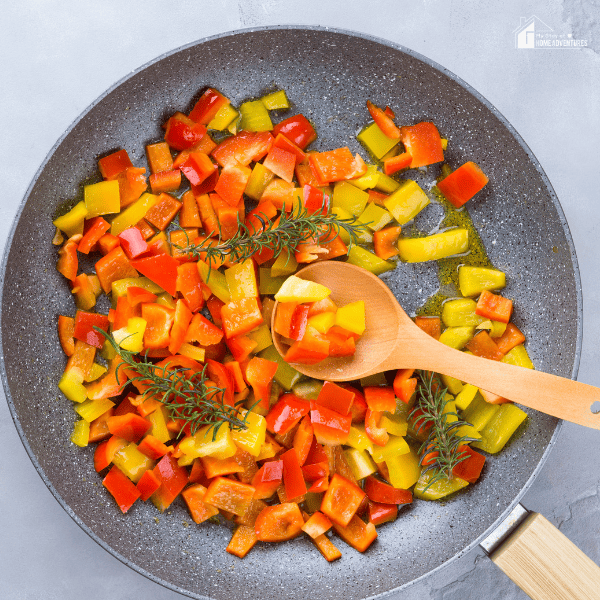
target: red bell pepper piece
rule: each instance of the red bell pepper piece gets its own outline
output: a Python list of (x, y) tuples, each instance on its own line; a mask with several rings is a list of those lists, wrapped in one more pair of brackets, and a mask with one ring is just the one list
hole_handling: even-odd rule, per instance
[(235, 456), (221, 459), (211, 456), (201, 457), (201, 460), (205, 474), (208, 479), (212, 479), (217, 476), (228, 475), (242, 472), (244, 469), (236, 460)]
[(88, 398), (93, 400), (113, 397), (121, 394), (124, 383), (128, 380), (123, 368), (117, 368), (124, 362), (118, 355), (110, 361), (109, 369), (105, 375), (99, 379), (91, 383), (86, 387)]
[(352, 420), (351, 415), (343, 415), (326, 407), (320, 406), (314, 402), (311, 402), (310, 416), (316, 438), (319, 443), (329, 445), (337, 445), (345, 443), (347, 440)]
[(365, 416), (365, 431), (369, 439), (374, 443), (380, 446), (384, 446), (389, 440), (389, 436), (386, 430), (378, 426), (381, 416), (381, 412), (368, 409)]
[(176, 288), (181, 294), (190, 311), (194, 313), (201, 309), (204, 305), (203, 284), (195, 262), (187, 262), (177, 266)]
[(220, 173), (219, 178), (215, 186), (214, 191), (231, 206), (237, 206), (241, 199), (251, 174), (251, 169), (248, 167), (229, 163), (223, 167)]
[(140, 493), (142, 501), (148, 500), (152, 495), (160, 486), (160, 481), (151, 469), (147, 469), (142, 475), (142, 476), (136, 485), (137, 488)]
[(122, 473), (118, 467), (114, 465), (102, 482), (103, 485), (114, 498), (122, 512), (126, 513), (140, 496), (140, 492), (127, 476)]
[(319, 463), (323, 462), (327, 463), (329, 459), (329, 455), (321, 444), (317, 442), (316, 438), (313, 437), (311, 448), (307, 457), (305, 464), (310, 465)]
[(295, 448), (291, 448), (280, 456), (283, 464), (283, 481), (287, 500), (293, 500), (301, 496), (306, 493), (307, 489), (303, 476), (300, 463)]
[(309, 214), (327, 214), (329, 211), (329, 196), (325, 195), (322, 190), (311, 185), (303, 185), (303, 203), (304, 207)]
[(320, 362), (329, 356), (329, 353), (316, 352), (302, 348), (299, 342), (294, 342), (293, 346), (290, 346), (284, 357), (284, 360), (289, 363), (293, 363), (311, 365)]
[(308, 491), (312, 493), (321, 493), (327, 490), (329, 486), (329, 477), (323, 477), (313, 482)]
[(242, 373), (241, 367), (239, 362), (234, 360), (223, 364), (229, 372), (234, 384), (234, 389), (236, 393), (242, 392), (244, 390), (248, 387)]
[(500, 337), (495, 339), (495, 342), (499, 350), (504, 354), (508, 353), (513, 348), (525, 342), (525, 336), (513, 323), (508, 323), (505, 331)]
[(283, 460), (276, 460), (264, 463), (254, 476), (252, 480), (252, 485), (255, 489), (254, 496), (255, 499), (266, 499), (271, 497), (282, 483), (283, 475)]
[(453, 468), (453, 475), (469, 482), (470, 483), (474, 483), (479, 477), (485, 463), (485, 456), (477, 452), (466, 445), (462, 445), (458, 449), (461, 453), (465, 453), (469, 456)]
[(295, 311), (298, 306), (298, 303), (292, 302), (281, 302), (277, 304), (277, 309), (273, 326), (274, 331), (287, 338), (291, 338), (292, 332), (292, 323)]
[(407, 504), (412, 503), (413, 497), (411, 491), (402, 489), (395, 488), (390, 485), (379, 480), (372, 476), (368, 476), (365, 480), (364, 485), (364, 490), (370, 500), (374, 502), (386, 504)]
[(243, 516), (252, 502), (254, 493), (254, 488), (250, 485), (219, 476), (213, 479), (208, 488), (204, 498), (205, 502), (223, 510), (234, 513), (236, 515)]
[(375, 527), (372, 523), (365, 523), (359, 516), (354, 516), (345, 528), (335, 522), (332, 522), (333, 527), (338, 535), (347, 543), (360, 552), (365, 552), (368, 548), (378, 536)]
[(162, 442), (152, 435), (148, 433), (138, 445), (138, 450), (152, 460), (156, 460), (167, 454), (169, 448)]
[(408, 152), (404, 152), (393, 157), (389, 158), (384, 161), (384, 173), (389, 176), (397, 172), (407, 168), (411, 165), (412, 161), (412, 157)]
[(311, 167), (307, 156), (304, 160), (296, 165), (295, 171), (295, 175), (297, 180), (300, 187), (304, 187), (306, 185), (310, 185), (314, 187), (317, 187), (323, 184), (317, 179)]
[(119, 234), (120, 244), (128, 258), (132, 259), (136, 258), (148, 250), (148, 245), (138, 228), (134, 227), (129, 227)]
[(395, 504), (386, 504), (369, 501), (368, 506), (368, 517), (369, 523), (376, 525), (395, 520), (398, 514), (398, 506)]
[(187, 117), (181, 113), (175, 113), (166, 123), (165, 141), (173, 148), (177, 150), (185, 150), (194, 146), (198, 143), (206, 133), (206, 128), (203, 124), (197, 123)]
[[(127, 294), (126, 298), (130, 306), (135, 306), (139, 304), (146, 303), (151, 303), (156, 301), (157, 297), (156, 295), (143, 288), (141, 288), (134, 286), (129, 286), (127, 289)], [(118, 329), (120, 327), (114, 327)]]
[(94, 464), (95, 470), (99, 473), (110, 465), (117, 451), (124, 447), (126, 445), (126, 441), (114, 435), (98, 445), (94, 453)]
[(348, 415), (352, 406), (356, 395), (353, 389), (342, 387), (332, 382), (326, 381), (320, 391), (316, 401), (317, 404), (335, 411), (343, 415)]
[(214, 324), (221, 328), (222, 325), (221, 310), (225, 303), (220, 300), (220, 299), (213, 295), (206, 301), (206, 305), (211, 315)]
[(422, 122), (415, 125), (401, 127), (401, 140), (412, 159), (410, 166), (412, 168), (416, 168), (440, 162), (444, 160), (441, 138), (436, 126), (430, 122)]
[(188, 481), (188, 474), (185, 468), (179, 466), (176, 459), (171, 456), (171, 454), (166, 454), (157, 464), (152, 470), (161, 483), (160, 488), (153, 493), (152, 500), (158, 509), (162, 512), (167, 509), (183, 489)]
[(148, 420), (134, 413), (126, 413), (128, 414), (113, 416), (108, 419), (108, 426), (109, 430), (112, 434), (132, 442), (136, 443), (145, 435), (152, 425)]
[(217, 171), (217, 167), (206, 154), (199, 152), (192, 152), (185, 162), (180, 167), (180, 169), (193, 186), (199, 186)]
[(266, 425), (269, 432), (283, 435), (289, 431), (305, 416), (311, 411), (310, 403), (300, 399), (293, 394), (289, 393), (281, 396), (277, 403), (272, 407), (266, 417)]
[(254, 349), (258, 344), (256, 341), (247, 336), (242, 335), (238, 337), (226, 340), (226, 344), (235, 360), (241, 363), (247, 360)]
[(222, 307), (221, 314), (225, 334), (228, 339), (234, 337), (247, 333), (262, 324), (263, 320), (262, 314), (256, 298), (243, 298), (228, 303)]
[(247, 166), (253, 161), (259, 161), (267, 154), (273, 143), (273, 136), (268, 132), (254, 132), (242, 131), (234, 136), (224, 139), (211, 153), (213, 157), (219, 165), (223, 167), (236, 162), (243, 166)]
[(267, 220), (273, 220), (277, 215), (277, 209), (271, 202), (265, 201), (261, 201), (258, 205), (248, 213), (245, 223), (251, 232), (258, 233), (264, 230), (268, 225)]
[(324, 478), (328, 479), (329, 473), (329, 466), (327, 461), (311, 464), (303, 464), (302, 469), (303, 475), (306, 481), (313, 482)]
[(291, 321), (289, 335), (288, 337), (299, 342), (305, 335), (308, 322), (308, 315), (310, 308), (310, 304), (299, 304), (294, 310)]
[(417, 379), (412, 377), (415, 369), (399, 369), (396, 374), (393, 384), (393, 388), (396, 396), (405, 403), (409, 402), (416, 389), (417, 383)]
[(309, 162), (319, 180), (324, 184), (332, 182), (350, 179), (363, 175), (366, 171), (366, 165), (358, 155), (353, 156), (348, 147), (344, 147), (329, 151), (313, 153), (309, 155)]
[(95, 443), (103, 441), (111, 437), (111, 435), (107, 423), (109, 417), (113, 416), (115, 410), (111, 408), (90, 423), (89, 442), (91, 443)]
[(98, 167), (104, 179), (109, 180), (113, 179), (118, 175), (133, 166), (126, 150), (122, 149), (102, 158), (98, 159)]
[(170, 333), (174, 320), (175, 310), (165, 306), (154, 303), (141, 304), (141, 311), (142, 317), (146, 322), (146, 326), (143, 338), (144, 347), (149, 349), (154, 348), (167, 348), (170, 342)]
[(118, 237), (113, 235), (109, 233), (106, 233), (102, 236), (101, 236), (97, 243), (98, 248), (103, 255), (105, 256), (120, 245), (120, 241)]
[(281, 133), (276, 135), (273, 146), (294, 154), (295, 158), (295, 164), (299, 163), (306, 160), (306, 153), (296, 144), (287, 137)]
[(317, 134), (315, 130), (308, 120), (301, 114), (299, 114), (288, 118), (274, 126), (272, 131), (273, 135), (283, 134), (287, 138), (303, 150), (312, 142), (317, 139)]
[(320, 510), (334, 523), (345, 526), (351, 521), (365, 497), (365, 492), (354, 483), (335, 473), (331, 479), (329, 486), (322, 500)]
[(58, 320), (58, 333), (61, 346), (66, 356), (71, 356), (75, 350), (74, 331), (74, 319), (70, 317), (59, 315)]
[(196, 103), (189, 114), (189, 118), (193, 121), (207, 125), (216, 115), (219, 110), (225, 105), (230, 103), (229, 99), (213, 88), (208, 88)]
[(383, 412), (395, 412), (396, 408), (396, 401), (394, 389), (390, 387), (365, 387), (363, 391), (368, 408), (372, 411)]
[(439, 340), (441, 333), (441, 321), (440, 317), (436, 316), (431, 316), (423, 317), (419, 316), (415, 318), (415, 324), (426, 333), (435, 339)]
[(512, 314), (513, 304), (511, 300), (485, 290), (481, 294), (477, 303), (475, 311), (477, 315), (493, 320), (508, 323)]
[(185, 338), (185, 342), (197, 342), (202, 346), (214, 345), (220, 342), (224, 336), (223, 331), (207, 319), (201, 313), (196, 313), (192, 318), (186, 333)]
[(138, 277), (138, 272), (132, 265), (121, 247), (119, 245), (95, 263), (95, 269), (101, 285), (104, 292), (108, 294), (110, 292), (112, 282), (120, 279)]
[(227, 368), (222, 364), (212, 359), (206, 359), (206, 366), (209, 378), (219, 387), (223, 389), (223, 403), (229, 406), (234, 406), (234, 392), (235, 384)]
[(296, 155), (288, 150), (278, 147), (275, 143), (269, 151), (263, 163), (263, 165), (277, 176), (288, 182), (292, 182), (296, 163)]
[(475, 335), (472, 339), (467, 342), (466, 348), (475, 355), (493, 360), (499, 361), (503, 358), (504, 354), (501, 352), (496, 343), (490, 336), (487, 331), (484, 330)]
[(476, 163), (469, 161), (457, 169), (438, 183), (437, 186), (447, 200), (457, 208), (461, 207), (485, 186), (489, 180), (487, 177)]
[(294, 435), (293, 446), (296, 452), (300, 466), (304, 465), (311, 450), (314, 437), (314, 430), (309, 416), (307, 415), (301, 421)]
[(97, 348), (101, 349), (105, 340), (104, 336), (95, 330), (94, 327), (97, 327), (107, 332), (109, 325), (108, 317), (104, 315), (82, 311), (77, 311), (74, 324), (74, 338)]
[(245, 372), (245, 377), (248, 384), (252, 386), (254, 393), (255, 401), (258, 402), (260, 407), (268, 410), (273, 379), (278, 367), (277, 362), (258, 357), (253, 357), (247, 364)]
[(131, 266), (173, 296), (176, 295), (177, 270), (179, 263), (169, 255), (165, 254), (159, 254), (159, 255), (138, 259), (131, 262)]
[(120, 208), (122, 209), (132, 203), (140, 197), (142, 193), (146, 191), (147, 185), (145, 173), (146, 169), (144, 168), (129, 167), (123, 172), (118, 174), (115, 178), (118, 182), (119, 186), (120, 204)]
[(373, 104), (371, 101), (367, 100), (367, 107), (371, 116), (377, 125), (386, 136), (393, 139), (400, 139), (401, 134), (399, 129), (393, 122), (389, 115), (385, 113), (385, 111)]
[(127, 326), (129, 319), (135, 317), (141, 317), (141, 306), (137, 304), (132, 305), (127, 296), (122, 296), (117, 299), (116, 309), (114, 311), (112, 322), (113, 330), (117, 330)]
[(87, 254), (89, 253), (101, 237), (110, 229), (110, 225), (106, 220), (99, 216), (91, 220), (86, 222), (86, 228), (83, 236), (78, 245), (77, 250), (82, 253)]

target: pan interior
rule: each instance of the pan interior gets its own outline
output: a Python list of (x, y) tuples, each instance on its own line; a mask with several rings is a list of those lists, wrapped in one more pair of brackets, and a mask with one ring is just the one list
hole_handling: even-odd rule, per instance
[[(54, 150), (29, 191), (5, 259), (1, 321), (4, 384), (15, 421), (33, 462), (58, 500), (91, 536), (131, 567), (165, 585), (193, 597), (230, 598), (293, 598), (326, 594), (327, 598), (366, 598), (401, 586), (436, 568), (476, 540), (518, 497), (543, 457), (557, 424), (555, 419), (537, 413), (500, 455), (489, 458), (482, 481), (447, 503), (418, 502), (402, 510), (397, 521), (379, 528), (379, 539), (364, 556), (340, 543), (344, 558), (330, 566), (304, 538), (279, 545), (259, 545), (242, 561), (224, 552), (232, 531), (229, 525), (195, 525), (179, 500), (164, 515), (140, 502), (124, 517), (102, 486), (93, 466), (93, 448), (77, 449), (69, 441), (74, 419), (73, 410), (55, 386), (66, 362), (56, 338), (56, 316), (75, 312), (67, 284), (55, 270), (56, 252), (50, 244), (54, 231), (51, 222), (61, 204), (81, 199), (83, 184), (98, 180), (97, 157), (126, 147), (135, 165), (147, 167), (144, 146), (162, 139), (161, 123), (175, 111), (187, 112), (205, 86), (217, 87), (236, 104), (276, 88), (284, 88), (294, 105), (289, 114), (303, 113), (314, 123), (319, 135), (315, 148), (324, 150), (344, 145), (365, 155), (354, 136), (367, 119), (365, 100), (395, 108), (398, 123), (434, 122), (449, 143), (446, 161), (454, 167), (473, 159), (490, 178), (490, 183), (468, 207), (493, 263), (508, 274), (507, 296), (515, 299), (515, 321), (528, 338), (528, 349), (538, 369), (570, 377), (578, 359), (580, 286), (569, 234), (556, 198), (537, 162), (499, 115), (491, 107), (448, 74), (412, 54), (368, 38), (327, 30), (274, 28), (218, 37), (165, 56), (132, 76), (106, 94), (74, 126)], [(409, 313), (438, 288), (434, 266), (402, 264), (385, 279)]]

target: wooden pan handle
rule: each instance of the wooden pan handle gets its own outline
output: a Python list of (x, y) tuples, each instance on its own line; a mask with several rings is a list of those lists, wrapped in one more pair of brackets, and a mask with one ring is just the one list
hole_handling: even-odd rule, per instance
[(600, 568), (542, 515), (538, 513), (531, 513), (500, 547), (490, 556), (494, 563), (534, 600), (600, 600)]

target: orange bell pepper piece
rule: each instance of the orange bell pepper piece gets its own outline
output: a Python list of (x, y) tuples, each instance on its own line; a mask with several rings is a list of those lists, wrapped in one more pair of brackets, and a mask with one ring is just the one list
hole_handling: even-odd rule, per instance
[(401, 134), (401, 140), (412, 159), (410, 164), (410, 168), (416, 168), (440, 162), (444, 160), (441, 138), (436, 126), (430, 122), (422, 122), (412, 126), (405, 126), (400, 128)]
[(255, 525), (255, 532), (258, 540), (268, 542), (278, 542), (290, 540), (300, 534), (304, 521), (301, 511), (297, 503), (293, 502), (286, 502), (281, 504), (265, 507), (258, 516)]
[(364, 491), (354, 483), (335, 473), (331, 479), (329, 486), (322, 500), (320, 509), (332, 522), (346, 527), (356, 513), (366, 495)]
[(122, 473), (118, 467), (114, 465), (102, 482), (103, 485), (114, 498), (122, 512), (126, 513), (140, 496), (140, 492), (127, 476)]
[(371, 411), (384, 412), (395, 412), (396, 408), (396, 401), (394, 389), (391, 387), (365, 387), (363, 390), (364, 396), (368, 407)]
[(513, 348), (525, 342), (525, 336), (513, 323), (508, 323), (505, 331), (500, 337), (495, 339), (495, 342), (499, 350), (504, 354), (508, 353)]
[(499, 361), (503, 358), (504, 354), (501, 352), (496, 343), (490, 336), (487, 331), (481, 331), (466, 343), (466, 348), (471, 352), (477, 356)]
[(143, 343), (145, 348), (167, 348), (170, 341), (170, 333), (174, 320), (175, 310), (165, 306), (154, 303), (146, 303), (141, 305), (142, 318), (146, 321), (146, 327), (144, 333), (144, 339)]
[(228, 339), (242, 335), (251, 331), (263, 323), (263, 319), (261, 311), (256, 298), (243, 298), (228, 303), (222, 307), (221, 314), (225, 334)]
[(485, 290), (481, 294), (477, 303), (475, 312), (476, 314), (492, 320), (508, 323), (512, 314), (513, 304), (511, 300)]
[(436, 316), (427, 316), (425, 317), (419, 316), (415, 318), (415, 324), (429, 335), (435, 339), (439, 340), (441, 333), (441, 321), (440, 317)]
[(377, 256), (385, 260), (393, 256), (397, 256), (399, 252), (396, 243), (401, 233), (401, 226), (390, 226), (392, 227), (387, 227), (373, 233), (374, 250)]
[(113, 179), (118, 175), (133, 166), (126, 150), (122, 149), (102, 158), (98, 159), (98, 167), (104, 179), (109, 180)]
[(396, 374), (393, 384), (394, 394), (405, 403), (408, 403), (416, 389), (417, 383), (417, 379), (412, 377), (415, 369), (399, 369)]
[(469, 161), (457, 169), (438, 183), (437, 186), (447, 200), (457, 208), (461, 207), (485, 186), (489, 180), (487, 177), (476, 163)]
[(258, 357), (253, 357), (247, 364), (245, 372), (245, 377), (248, 384), (252, 386), (254, 393), (255, 399), (259, 406), (268, 410), (273, 379), (278, 367), (278, 363), (273, 361)]

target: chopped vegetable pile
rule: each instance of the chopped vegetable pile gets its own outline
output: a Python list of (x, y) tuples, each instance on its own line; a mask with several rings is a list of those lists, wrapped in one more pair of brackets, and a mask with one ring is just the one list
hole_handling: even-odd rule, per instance
[[(294, 276), (299, 266), (318, 260), (345, 260), (379, 275), (395, 268), (395, 261), (424, 262), (465, 255), (457, 273), (460, 296), (446, 300), (437, 314), (417, 316), (416, 324), (444, 344), (490, 359), (533, 368), (524, 346), (525, 337), (511, 321), (512, 302), (497, 292), (505, 286), (505, 274), (488, 264), (471, 264), (475, 230), (465, 225), (416, 236), (405, 235), (407, 227), (432, 201), (445, 203), (447, 214), (469, 219), (462, 207), (489, 182), (479, 167), (470, 161), (453, 171), (444, 163), (435, 189), (425, 193), (408, 170), (442, 164), (447, 143), (431, 121), (396, 127), (394, 111), (366, 102), (373, 120), (357, 136), (372, 158), (371, 165), (345, 147), (322, 151), (308, 149), (318, 134), (304, 114), (290, 116), (273, 125), (272, 117), (290, 109), (284, 90), (235, 106), (221, 92), (208, 88), (188, 115), (177, 112), (166, 121), (164, 140), (146, 146), (148, 169), (133, 165), (125, 148), (98, 159), (102, 181), (84, 186), (84, 198), (55, 220), (59, 272), (69, 281), (76, 307), (75, 316), (58, 316), (58, 336), (68, 362), (58, 385), (78, 414), (71, 440), (78, 446), (95, 445), (94, 466), (123, 514), (149, 499), (161, 511), (182, 500), (196, 524), (220, 516), (236, 525), (227, 551), (243, 558), (257, 542), (281, 542), (305, 533), (329, 562), (342, 557), (329, 531), (361, 553), (377, 538), (376, 526), (397, 519), (399, 508), (416, 498), (440, 499), (476, 481), (484, 468), (485, 455), (500, 451), (527, 415), (509, 401), (450, 377), (404, 369), (342, 384), (305, 379), (292, 365), (333, 356), (351, 356), (366, 325), (364, 302), (336, 307), (326, 288)], [(276, 298), (279, 302), (274, 329), (291, 343), (284, 360), (274, 349), (270, 328)], [(81, 255), (96, 255), (94, 272), (79, 272)], [(100, 309), (108, 297), (111, 309)]]

